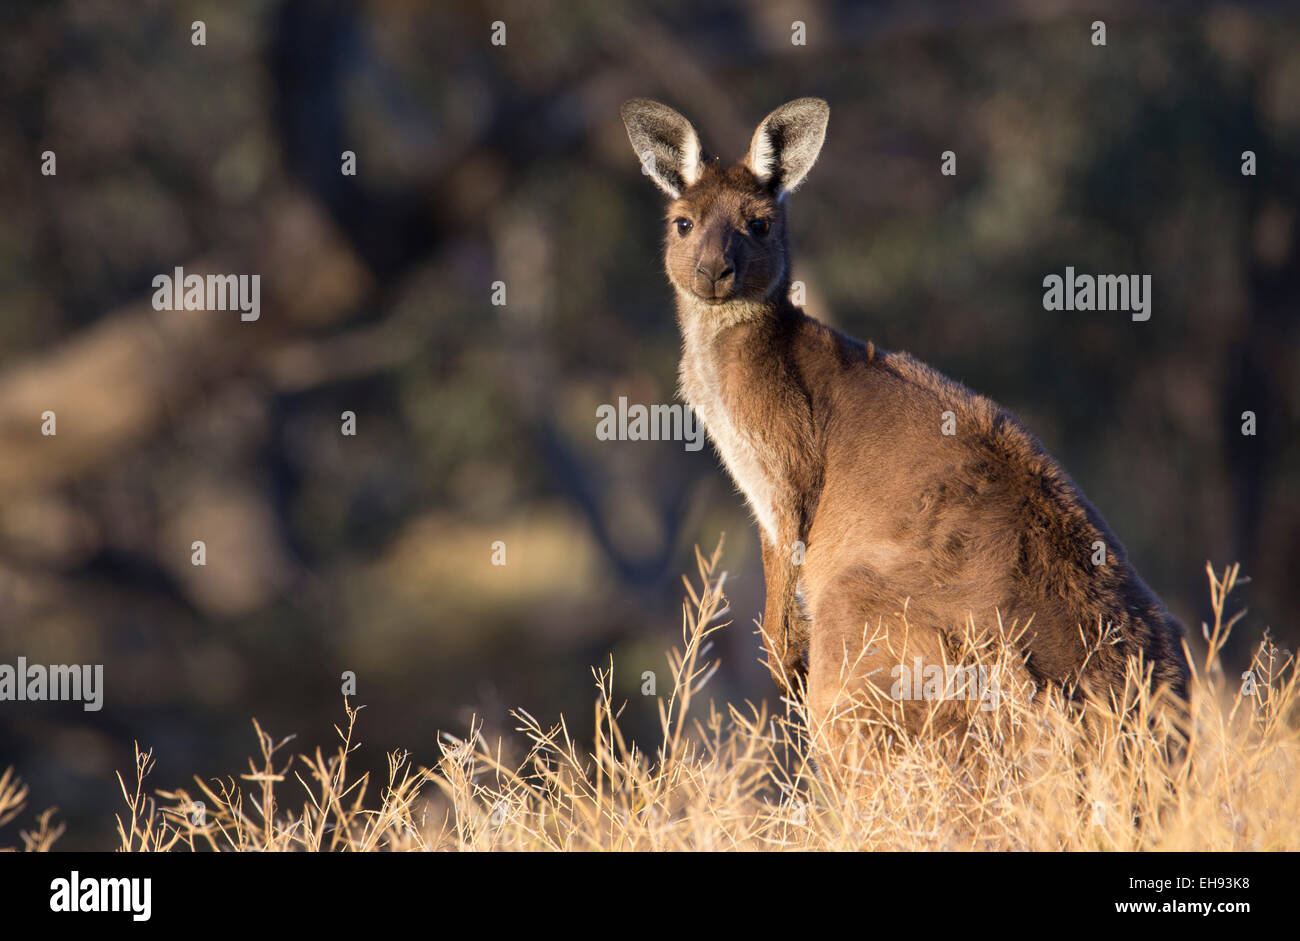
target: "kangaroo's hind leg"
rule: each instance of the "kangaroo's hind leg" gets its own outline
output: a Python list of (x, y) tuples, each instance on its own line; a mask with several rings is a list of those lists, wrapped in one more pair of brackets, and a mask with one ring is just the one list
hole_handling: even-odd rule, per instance
[(946, 677), (950, 661), (943, 637), (933, 613), (907, 599), (900, 599), (879, 588), (870, 572), (852, 568), (836, 576), (819, 598), (813, 616), (808, 683), (808, 719), (817, 763), (853, 767), (865, 759), (864, 750), (901, 735), (942, 735), (962, 731), (967, 712), (942, 694), (934, 697), (933, 667)]

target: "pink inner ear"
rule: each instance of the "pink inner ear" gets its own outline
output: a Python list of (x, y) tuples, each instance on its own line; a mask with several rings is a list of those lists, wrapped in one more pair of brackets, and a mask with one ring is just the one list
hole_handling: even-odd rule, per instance
[(755, 134), (745, 161), (747, 165), (761, 183), (767, 184), (771, 179), (775, 154), (769, 136), (761, 125)]
[(682, 144), (681, 151), (682, 155), (680, 169), (684, 185), (688, 187), (698, 180), (702, 169), (703, 157), (698, 138), (692, 129), (688, 128), (685, 132), (685, 139)]

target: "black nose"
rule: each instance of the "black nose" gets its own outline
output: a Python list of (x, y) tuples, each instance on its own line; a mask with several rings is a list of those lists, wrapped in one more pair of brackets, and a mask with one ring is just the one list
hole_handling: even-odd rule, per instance
[(697, 267), (697, 273), (702, 275), (714, 283), (721, 281), (734, 273), (734, 268), (724, 261), (720, 261), (710, 265), (706, 265), (702, 264)]
[(724, 259), (710, 264), (704, 263), (697, 265), (692, 285), (692, 289), (696, 295), (707, 300), (723, 299), (732, 295), (736, 282), (736, 274), (733, 265)]

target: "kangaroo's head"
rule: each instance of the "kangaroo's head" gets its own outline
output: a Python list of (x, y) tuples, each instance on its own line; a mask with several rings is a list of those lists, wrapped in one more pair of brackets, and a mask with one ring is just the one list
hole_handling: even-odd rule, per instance
[(682, 297), (710, 305), (767, 303), (788, 289), (790, 266), (784, 197), (804, 179), (821, 150), (830, 111), (826, 101), (806, 97), (779, 107), (759, 124), (745, 158), (728, 169), (706, 155), (690, 122), (668, 106), (648, 99), (633, 99), (622, 105), (622, 117), (643, 169), (669, 197), (665, 261), (668, 278)]

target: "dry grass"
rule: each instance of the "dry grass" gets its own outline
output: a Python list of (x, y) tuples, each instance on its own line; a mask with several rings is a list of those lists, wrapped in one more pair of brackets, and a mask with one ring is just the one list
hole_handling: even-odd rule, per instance
[[(517, 742), (489, 744), (476, 727), (463, 739), (444, 734), (435, 767), (417, 767), (405, 752), (388, 755), (388, 776), (371, 801), (369, 775), (348, 776), (359, 710), (345, 703), (346, 720), (333, 751), (293, 755), (255, 724), (260, 753), (238, 779), (197, 781), (193, 790), (145, 792), (152, 756), (138, 751), (132, 783), (118, 777), (127, 809), (117, 818), (121, 851), (247, 850), (370, 851), (434, 850), (637, 850), (804, 849), (903, 850), (1300, 850), (1300, 830), (1289, 788), (1300, 772), (1296, 722), (1300, 688), (1294, 661), (1264, 636), (1254, 657), (1253, 685), (1223, 673), (1219, 654), (1241, 615), (1226, 617), (1225, 601), (1239, 580), (1235, 566), (1219, 577), (1208, 567), (1215, 623), (1203, 626), (1207, 652), (1195, 665), (1187, 761), (1166, 762), (1160, 721), (1141, 721), (1141, 713), (1163, 716), (1135, 680), (1124, 703), (1072, 712), (1057, 695), (1037, 696), (1000, 645), (966, 644), (957, 656), (963, 664), (978, 663), (999, 678), (997, 709), (969, 708), (965, 730), (942, 738), (902, 734), (895, 703), (876, 703), (855, 741), (868, 743), (821, 776), (808, 760), (806, 720), (796, 703), (775, 718), (756, 707), (701, 703), (701, 693), (718, 665), (710, 660), (710, 635), (725, 626), (724, 573), (718, 573), (721, 546), (709, 559), (698, 555), (698, 582), (686, 584), (681, 647), (668, 654), (673, 689), (658, 699), (662, 735), (650, 754), (625, 738), (611, 694), (612, 665), (594, 672), (596, 737), (592, 750), (574, 743), (563, 720), (551, 728), (519, 709)], [(27, 802), (24, 786), (8, 771), (0, 780), (0, 826), (12, 819)], [(60, 833), (48, 811), (21, 838), (25, 850), (48, 850)], [(1121, 710), (1139, 721), (1115, 722)], [(523, 758), (505, 760), (513, 747)]]

